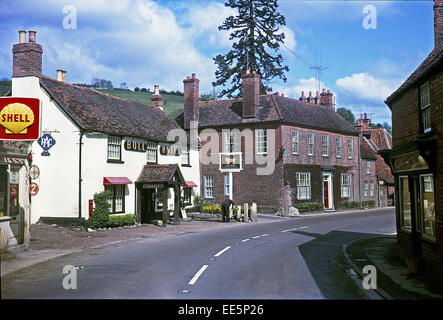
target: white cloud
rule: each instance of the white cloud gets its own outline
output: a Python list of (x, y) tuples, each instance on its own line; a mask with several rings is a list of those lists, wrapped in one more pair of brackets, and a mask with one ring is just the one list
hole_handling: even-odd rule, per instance
[(364, 99), (369, 99), (383, 103), (383, 102), (399, 85), (400, 80), (385, 79), (381, 78), (376, 78), (367, 73), (358, 73), (335, 80), (337, 85)]

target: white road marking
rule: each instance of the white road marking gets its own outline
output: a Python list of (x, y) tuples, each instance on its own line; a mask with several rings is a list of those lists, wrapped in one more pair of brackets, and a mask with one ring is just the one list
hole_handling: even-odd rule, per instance
[(268, 234), (265, 234), (261, 235), (261, 237), (264, 237), (270, 235)]
[(260, 237), (261, 236), (256, 236), (252, 237), (252, 239), (256, 239)]
[(280, 232), (287, 232), (297, 230), (309, 228), (309, 226), (306, 226), (302, 227), (290, 229), (284, 230)]
[(231, 247), (232, 246), (228, 246), (222, 250), (215, 255), (213, 256), (216, 257), (217, 257), (224, 253), (226, 251), (230, 249)]
[(242, 242), (245, 242), (251, 240), (249, 239), (246, 239), (242, 240)]
[(188, 284), (190, 285), (194, 285), (195, 283), (201, 275), (206, 269), (209, 266), (207, 265), (203, 265), (200, 269), (194, 276), (190, 281)]

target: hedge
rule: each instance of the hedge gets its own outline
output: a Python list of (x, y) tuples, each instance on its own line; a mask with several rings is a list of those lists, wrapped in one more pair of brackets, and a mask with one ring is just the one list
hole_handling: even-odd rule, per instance
[(119, 227), (136, 224), (136, 216), (133, 214), (126, 214), (122, 215), (111, 215), (109, 218), (108, 227), (112, 228), (115, 227)]

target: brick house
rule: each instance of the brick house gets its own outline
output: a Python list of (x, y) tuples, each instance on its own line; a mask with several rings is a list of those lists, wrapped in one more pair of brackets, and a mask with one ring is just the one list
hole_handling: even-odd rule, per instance
[[(333, 210), (342, 205), (343, 201), (359, 201), (359, 177), (358, 173), (359, 151), (359, 132), (351, 125), (334, 111), (333, 94), (325, 90), (319, 95), (292, 99), (279, 94), (271, 95), (259, 95), (259, 75), (248, 70), (242, 77), (243, 97), (229, 100), (199, 101), (199, 80), (193, 75), (184, 80), (184, 112), (175, 120), (187, 130), (191, 127), (192, 121), (198, 123), (198, 129), (202, 144), (200, 151), (201, 171), (201, 193), (207, 202), (220, 203), (225, 196), (230, 196), (236, 204), (256, 202), (262, 211), (287, 213), (290, 207), (305, 202), (316, 202), (326, 210)], [(232, 176), (225, 168), (229, 164), (238, 166)]]
[(361, 166), (362, 188), (362, 201), (369, 200), (375, 201), (375, 205), (379, 207), (385, 207), (389, 205), (393, 205), (394, 189), (394, 180), (389, 167), (378, 153), (381, 150), (387, 150), (392, 148), (392, 135), (384, 128), (373, 128), (372, 121), (368, 118), (365, 112), (357, 121), (356, 128), (360, 130), (361, 134), (361, 153), (362, 159)]
[(435, 46), (431, 53), (397, 90), (387, 98), (386, 103), (392, 111), (393, 143), (392, 151), (382, 153), (386, 161), (390, 165), (395, 178), (396, 200), (396, 211), (399, 248), (402, 256), (407, 262), (411, 272), (423, 271), (434, 279), (443, 281), (443, 194), (442, 190), (443, 182), (443, 146), (442, 142), (443, 122), (443, 112), (441, 107), (443, 102), (443, 1), (434, 1), (434, 36)]

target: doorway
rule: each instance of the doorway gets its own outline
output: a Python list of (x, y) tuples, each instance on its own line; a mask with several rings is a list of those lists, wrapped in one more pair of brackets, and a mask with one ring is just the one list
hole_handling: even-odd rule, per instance
[(151, 221), (155, 219), (155, 189), (151, 188), (147, 189), (141, 189), (141, 222), (142, 224), (151, 223)]
[(333, 193), (332, 178), (332, 174), (330, 173), (323, 173), (323, 199), (324, 209), (327, 210), (332, 210), (333, 208)]

